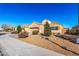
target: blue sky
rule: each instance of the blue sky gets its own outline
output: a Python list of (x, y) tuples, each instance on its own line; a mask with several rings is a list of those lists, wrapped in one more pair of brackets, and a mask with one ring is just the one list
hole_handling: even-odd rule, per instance
[(27, 24), (31, 24), (33, 22), (37, 22), (41, 23), (42, 20), (47, 19), (48, 19), (53, 22), (57, 22), (66, 27), (66, 28), (70, 27), (70, 28), (76, 25), (77, 25), (78, 17), (78, 4), (72, 4), (74, 3), (70, 4), (65, 3), (67, 4), (59, 4), (53, 3), (49, 4), (45, 3), (47, 4), (43, 3), (44, 4), (39, 3), (35, 4), (36, 3), (5, 3), (7, 4), (3, 3), (0, 3), (0, 25), (5, 24), (11, 24), (15, 26), (20, 25)]

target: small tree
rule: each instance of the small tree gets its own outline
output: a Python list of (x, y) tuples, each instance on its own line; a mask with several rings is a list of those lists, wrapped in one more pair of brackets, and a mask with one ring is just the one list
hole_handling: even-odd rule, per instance
[(17, 31), (19, 34), (22, 30), (21, 26), (19, 26), (21, 25), (17, 26)]
[(44, 26), (44, 35), (46, 36), (50, 36), (51, 34), (51, 29), (48, 22), (46, 22), (46, 24)]

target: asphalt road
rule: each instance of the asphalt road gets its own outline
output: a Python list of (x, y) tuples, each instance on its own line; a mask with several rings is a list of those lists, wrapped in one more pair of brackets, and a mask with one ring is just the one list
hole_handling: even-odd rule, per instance
[(51, 51), (47, 49), (39, 47), (38, 46), (27, 43), (21, 41), (16, 39), (16, 38), (9, 37), (8, 35), (1, 35), (0, 38), (0, 49), (3, 55), (6, 56), (62, 56), (64, 55), (53, 51)]

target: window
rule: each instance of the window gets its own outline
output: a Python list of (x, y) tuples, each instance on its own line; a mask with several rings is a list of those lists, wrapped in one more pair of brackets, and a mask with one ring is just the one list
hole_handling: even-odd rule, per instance
[(39, 27), (31, 27), (31, 29), (39, 29)]
[(58, 26), (53, 26), (55, 27), (51, 27), (51, 30), (58, 30)]

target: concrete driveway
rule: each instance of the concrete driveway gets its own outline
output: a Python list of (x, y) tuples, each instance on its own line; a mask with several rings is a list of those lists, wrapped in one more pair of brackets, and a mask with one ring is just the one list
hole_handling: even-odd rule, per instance
[(28, 43), (23, 42), (14, 38), (10, 37), (7, 35), (4, 35), (0, 36), (0, 53), (5, 56), (62, 56), (64, 55), (53, 51), (51, 51), (47, 49), (42, 48)]

